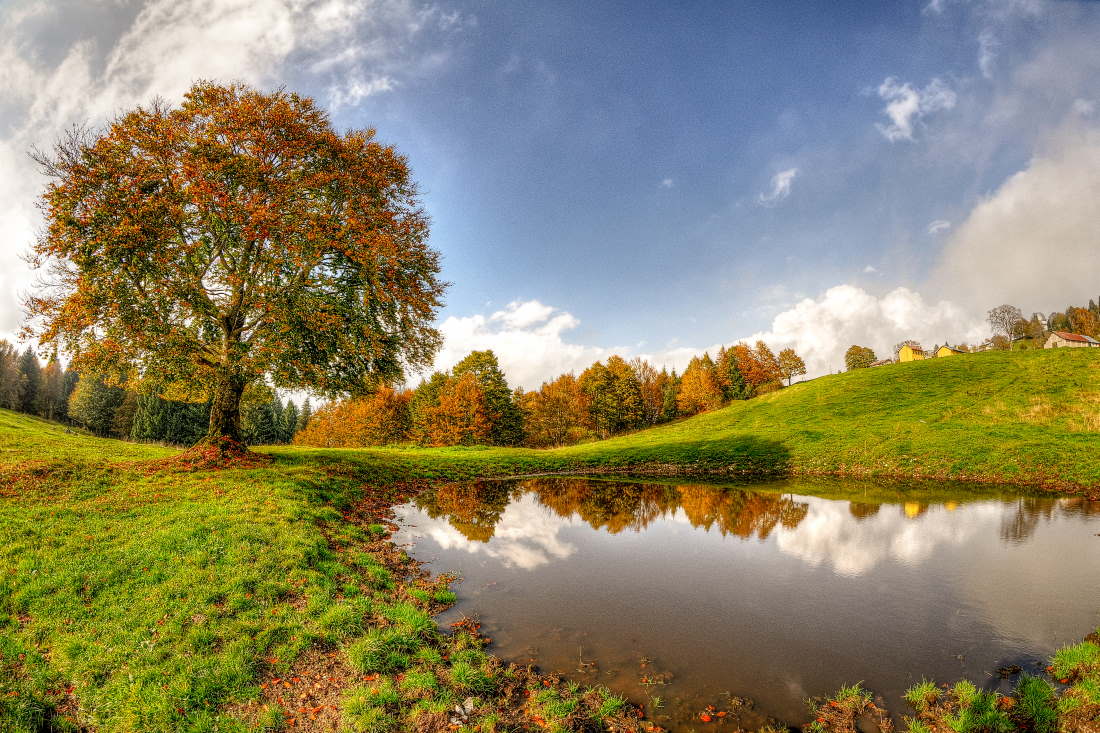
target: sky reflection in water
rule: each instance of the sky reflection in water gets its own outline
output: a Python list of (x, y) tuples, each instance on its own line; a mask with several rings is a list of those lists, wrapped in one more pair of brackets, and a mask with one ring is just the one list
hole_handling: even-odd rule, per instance
[[(991, 671), (1008, 662), (1035, 667), (1060, 644), (1078, 639), (1100, 622), (1100, 504), (1072, 498), (981, 496), (938, 486), (936, 501), (912, 501), (922, 494), (840, 483), (754, 485), (752, 490), (552, 478), (511, 482), (475, 482), (442, 486), (398, 511), (404, 527), (396, 540), (415, 543), (410, 552), (437, 572), (454, 571), (465, 579), (456, 589), (461, 601), (450, 614), (480, 614), (501, 656), (577, 676), (578, 660), (597, 660), (599, 671), (587, 676), (642, 701), (648, 692), (668, 699), (666, 724), (684, 723), (708, 702), (719, 702), (723, 692), (755, 698), (762, 710), (796, 723), (804, 718), (803, 699), (861, 679), (897, 712), (906, 712), (898, 698), (905, 687), (925, 676), (948, 682), (965, 675), (992, 685)], [(642, 656), (673, 675), (672, 683), (648, 689), (640, 684)], [(810, 491), (853, 497), (855, 501), (817, 498)]]

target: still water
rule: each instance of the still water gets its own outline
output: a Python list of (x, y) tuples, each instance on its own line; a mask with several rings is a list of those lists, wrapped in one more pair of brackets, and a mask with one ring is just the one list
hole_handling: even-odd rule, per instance
[[(779, 482), (739, 488), (557, 478), (446, 484), (399, 508), (397, 541), (435, 572), (457, 573), (459, 602), (440, 622), (462, 615), (479, 616), (498, 656), (607, 686), (641, 703), (660, 696), (663, 707), (646, 706), (652, 717), (675, 730), (687, 729), (706, 704), (731, 708), (729, 696), (753, 698), (756, 711), (796, 724), (806, 721), (804, 699), (833, 692), (840, 684), (862, 681), (896, 713), (908, 711), (899, 696), (922, 676), (946, 683), (966, 676), (989, 687), (998, 685), (997, 668), (1014, 664), (1037, 672), (1057, 646), (1079, 639), (1100, 624), (1100, 501), (990, 493), (936, 484), (934, 491), (837, 482)], [(742, 724), (753, 724), (758, 713), (741, 714)]]

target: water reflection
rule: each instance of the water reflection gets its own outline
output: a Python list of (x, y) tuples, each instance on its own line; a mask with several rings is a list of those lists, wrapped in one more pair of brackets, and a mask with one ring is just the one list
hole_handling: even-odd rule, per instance
[(617, 534), (626, 530), (642, 531), (656, 520), (672, 517), (681, 511), (693, 527), (716, 531), (721, 534), (766, 539), (778, 525), (793, 529), (806, 517), (808, 506), (784, 495), (733, 489), (717, 489), (710, 485), (674, 485), (614, 482), (575, 478), (546, 477), (517, 482), (487, 481), (445, 484), (417, 498), (414, 503), (434, 519), (445, 518), (451, 526), (471, 541), (487, 542), (495, 536), (505, 510), (514, 499), (528, 495), (563, 519), (578, 517), (592, 528)]
[[(1100, 516), (1100, 503), (1081, 498), (1021, 497), (992, 501), (979, 497), (969, 501), (872, 503), (867, 501), (840, 501), (770, 492), (695, 484), (676, 485), (604, 481), (566, 477), (544, 477), (522, 481), (476, 481), (444, 484), (418, 497), (414, 504), (433, 519), (444, 519), (452, 532), (433, 526), (430, 533), (444, 547), (486, 553), (513, 566), (530, 569), (574, 554), (576, 547), (559, 537), (561, 530), (579, 519), (593, 529), (615, 534), (627, 531), (641, 532), (658, 520), (685, 521), (693, 527), (725, 536), (766, 540), (778, 529), (777, 548), (812, 565), (827, 565), (841, 575), (863, 574), (887, 557), (909, 565), (920, 563), (943, 544), (961, 544), (977, 534), (987, 534), (990, 524), (997, 524), (999, 537), (1006, 542), (1025, 543), (1041, 523), (1061, 514), (1069, 516)], [(965, 517), (953, 521), (952, 516), (963, 504), (971, 504)], [(540, 508), (549, 509), (566, 523), (551, 520)], [(934, 521), (921, 521), (930, 511), (938, 515)]]
[[(1015, 663), (1038, 670), (1045, 655), (1100, 623), (1100, 503), (1074, 498), (1010, 496), (937, 485), (934, 492), (835, 482), (807, 484), (790, 481), (736, 488), (563, 478), (445, 484), (398, 510), (405, 527), (397, 540), (415, 543), (411, 554), (463, 577), (456, 613), (480, 613), (502, 656), (522, 661), (534, 659), (548, 670), (577, 675), (579, 655), (600, 660), (597, 681), (640, 700), (654, 693), (668, 700), (665, 723), (675, 728), (724, 691), (758, 699), (766, 712), (800, 723), (803, 697), (828, 693), (843, 683), (864, 680), (900, 712), (903, 689), (925, 675), (949, 682), (964, 675), (981, 681), (1000, 664)], [(639, 683), (638, 661), (643, 655), (673, 674), (673, 683), (655, 691)]]

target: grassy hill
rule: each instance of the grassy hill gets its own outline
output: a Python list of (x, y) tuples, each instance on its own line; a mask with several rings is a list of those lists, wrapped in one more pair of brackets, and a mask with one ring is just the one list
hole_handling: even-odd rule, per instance
[[(0, 730), (76, 730), (78, 724), (104, 731), (215, 731), (308, 729), (312, 715), (331, 721), (339, 714), (353, 731), (409, 730), (443, 716), (468, 697), (477, 697), (481, 730), (517, 730), (629, 719), (629, 707), (606, 693), (528, 677), (500, 666), (471, 634), (441, 636), (428, 616), (454, 598), (442, 583), (422, 576), (385, 537), (384, 510), (417, 480), (573, 469), (676, 473), (829, 473), (942, 476), (1097, 487), (1100, 483), (1100, 353), (1062, 350), (1019, 354), (982, 354), (826, 377), (692, 419), (616, 439), (550, 451), (493, 448), (324, 450), (289, 447), (266, 449), (273, 461), (219, 471), (185, 471), (155, 461), (175, 455), (174, 449), (101, 439), (34, 418), (0, 412)], [(812, 494), (813, 487), (795, 480), (783, 490)], [(871, 486), (868, 492), (918, 492), (922, 489)]]
[(603, 441), (551, 450), (483, 448), (321, 450), (292, 447), (268, 449), (286, 459), (312, 457), (358, 462), (401, 475), (462, 476), (569, 470), (645, 473), (734, 475), (765, 474), (880, 476), (991, 481), (1097, 490), (1100, 484), (1100, 350), (1062, 349), (1021, 352), (991, 352), (895, 365), (827, 376), (678, 422)]

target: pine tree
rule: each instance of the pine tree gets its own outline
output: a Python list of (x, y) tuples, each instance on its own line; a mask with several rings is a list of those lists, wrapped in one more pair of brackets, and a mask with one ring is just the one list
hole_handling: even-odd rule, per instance
[(17, 410), (20, 404), (21, 384), (21, 376), (19, 366), (20, 356), (17, 350), (7, 341), (0, 340), (0, 407), (12, 410)]
[(41, 368), (37, 358), (32, 349), (28, 347), (23, 353), (19, 360), (20, 383), (21, 384), (18, 410), (28, 414), (37, 414), (41, 384)]
[(122, 403), (125, 391), (120, 388), (106, 385), (101, 379), (92, 375), (82, 375), (69, 399), (68, 412), (71, 419), (97, 435), (104, 436), (110, 435), (114, 427), (115, 411)]
[(475, 375), (483, 394), (492, 425), (490, 436), (491, 443), (497, 445), (517, 445), (523, 441), (523, 416), (514, 399), (514, 393), (509, 386), (493, 351), (472, 351), (452, 369), (452, 374), (456, 379), (468, 373)]
[(298, 417), (295, 433), (300, 432), (304, 430), (308, 427), (313, 415), (313, 410), (310, 398), (308, 396), (304, 402)]
[(135, 440), (185, 446), (193, 445), (205, 434), (209, 420), (209, 405), (204, 403), (189, 403), (166, 400), (152, 392), (144, 391), (136, 395), (136, 407), (130, 436)]
[(282, 440), (283, 443), (292, 443), (296, 433), (300, 415), (299, 408), (293, 400), (288, 399), (284, 414)]
[(723, 347), (719, 350), (716, 365), (716, 376), (725, 401), (741, 400), (748, 399), (751, 395), (751, 391), (739, 367), (734, 349), (727, 349)]
[(39, 392), (36, 409), (36, 413), (47, 420), (62, 420), (66, 414), (65, 380), (64, 373), (55, 353), (41, 373), (41, 388)]

